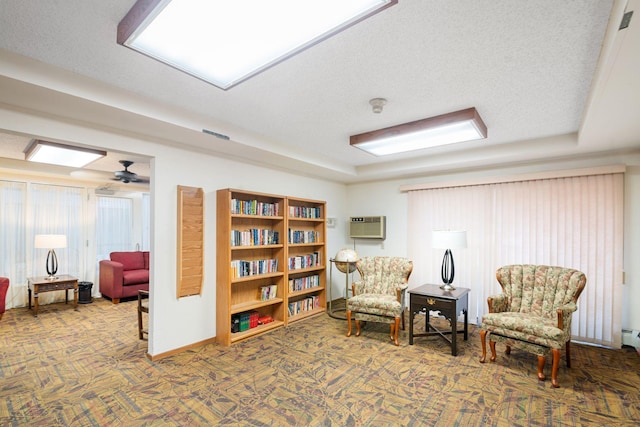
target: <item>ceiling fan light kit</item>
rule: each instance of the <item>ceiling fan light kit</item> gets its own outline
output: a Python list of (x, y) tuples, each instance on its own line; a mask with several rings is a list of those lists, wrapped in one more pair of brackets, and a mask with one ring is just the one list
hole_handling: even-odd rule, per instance
[[(474, 106), (467, 109), (441, 115), (351, 136), (350, 145), (378, 156), (394, 154), (444, 145), (461, 142), (483, 139), (487, 137), (487, 128)], [(375, 112), (376, 106), (370, 100)], [(379, 106), (381, 112), (382, 106)]]
[(133, 172), (128, 170), (129, 167), (135, 163), (133, 161), (125, 160), (118, 161), (124, 166), (124, 170), (114, 172), (115, 177), (114, 180), (120, 181), (126, 184), (133, 182), (149, 182), (148, 178), (138, 176), (137, 174)]

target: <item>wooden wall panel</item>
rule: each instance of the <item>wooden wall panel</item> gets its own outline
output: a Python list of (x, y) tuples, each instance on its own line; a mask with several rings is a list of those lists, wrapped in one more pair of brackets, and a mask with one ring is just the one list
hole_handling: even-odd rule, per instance
[(178, 186), (177, 196), (178, 216), (177, 241), (177, 298), (201, 294), (203, 281), (204, 251), (204, 192), (202, 188)]

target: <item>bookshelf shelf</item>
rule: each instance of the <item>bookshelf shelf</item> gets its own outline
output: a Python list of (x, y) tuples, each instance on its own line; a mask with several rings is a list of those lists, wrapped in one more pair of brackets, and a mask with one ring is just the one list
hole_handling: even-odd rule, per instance
[(236, 246), (231, 246), (231, 250), (235, 251), (238, 250), (248, 250), (261, 249), (259, 248), (265, 249), (282, 248), (285, 246), (282, 244), (276, 244), (272, 245), (258, 245)]
[(240, 313), (245, 311), (254, 310), (263, 307), (265, 307), (276, 304), (281, 304), (284, 300), (281, 298), (274, 298), (269, 300), (258, 300), (246, 301), (241, 303), (235, 304), (230, 307), (230, 313), (233, 314)]
[(284, 326), (284, 322), (280, 321), (276, 321), (263, 325), (258, 325), (257, 327), (246, 330), (246, 331), (234, 333), (230, 338), (230, 344), (235, 343), (253, 336), (275, 329)]
[(262, 279), (275, 278), (284, 276), (284, 272), (274, 272), (276, 273), (263, 274), (240, 277), (237, 277), (231, 278), (231, 283), (239, 283), (253, 281), (261, 280)]
[[(225, 346), (259, 334), (326, 311), (326, 250), (325, 246), (326, 224), (326, 202), (232, 189), (217, 190), (217, 274), (216, 340)], [(233, 318), (245, 315), (250, 312), (256, 312), (260, 317), (269, 315), (274, 321), (240, 332), (231, 332)], [(275, 298), (262, 300), (265, 289), (277, 293)], [(267, 273), (238, 276), (249, 271), (265, 271), (276, 270)], [(296, 266), (305, 268), (292, 269)]]
[(313, 287), (297, 291), (289, 291), (289, 298), (293, 298), (306, 295), (315, 293), (323, 289), (320, 289), (325, 287), (319, 286), (315, 286), (317, 287)]
[(289, 317), (288, 322), (294, 322), (299, 321), (318, 314), (323, 313), (326, 311), (322, 308), (319, 308), (303, 312)]

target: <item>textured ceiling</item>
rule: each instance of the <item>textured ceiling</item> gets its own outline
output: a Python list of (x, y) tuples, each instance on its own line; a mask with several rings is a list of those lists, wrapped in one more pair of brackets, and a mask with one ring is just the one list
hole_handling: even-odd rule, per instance
[[(275, 154), (272, 162), (282, 164), (283, 157), (301, 165), (313, 164), (318, 175), (330, 170), (332, 177), (345, 182), (417, 174), (446, 168), (459, 169), (600, 152), (611, 147), (593, 142), (582, 148), (576, 139), (550, 142), (545, 138), (579, 133), (589, 104), (595, 102), (593, 84), (603, 63), (601, 53), (611, 13), (620, 15), (624, 9), (623, 2), (593, 0), (580, 2), (488, 0), (439, 1), (405, 0), (226, 91), (215, 87), (116, 44), (116, 26), (133, 4), (132, 0), (72, 0), (44, 2), (7, 0), (0, 2), (0, 49), (61, 68), (54, 90), (65, 91), (64, 79), (87, 90), (113, 87), (112, 106), (175, 124), (189, 122), (193, 129), (208, 129), (230, 136), (228, 147), (219, 148), (219, 140), (211, 136), (211, 149), (247, 157), (252, 161), (271, 162), (262, 152)], [(478, 109), (490, 132), (486, 140), (378, 158), (349, 146), (350, 135), (471, 107)], [(389, 100), (382, 114), (373, 114), (367, 101), (378, 96)], [(619, 149), (637, 147), (639, 140), (629, 141), (621, 136), (614, 146)], [(118, 93), (140, 101), (122, 107), (116, 97)], [(638, 16), (624, 32), (638, 34)], [(630, 103), (637, 108), (640, 91), (636, 84)], [(610, 35), (611, 42), (623, 46), (619, 34)], [(594, 123), (604, 119), (594, 106)], [(625, 67), (638, 70), (638, 59)], [(193, 144), (202, 151), (204, 142), (193, 140)]]

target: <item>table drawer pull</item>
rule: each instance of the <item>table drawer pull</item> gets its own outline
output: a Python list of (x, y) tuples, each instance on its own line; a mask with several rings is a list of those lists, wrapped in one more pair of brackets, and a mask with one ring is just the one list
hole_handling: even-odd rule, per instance
[(428, 297), (427, 302), (430, 305), (434, 305), (436, 304), (436, 300), (429, 298)]

